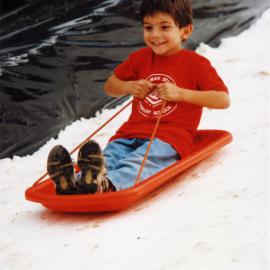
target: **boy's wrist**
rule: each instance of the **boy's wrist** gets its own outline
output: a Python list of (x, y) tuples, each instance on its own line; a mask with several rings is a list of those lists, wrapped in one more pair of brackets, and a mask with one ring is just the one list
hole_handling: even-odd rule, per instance
[(182, 95), (181, 93), (182, 100), (181, 101), (185, 102), (189, 102), (191, 98), (192, 91), (186, 89), (182, 89)]
[(124, 84), (123, 88), (124, 92), (123, 94), (126, 95), (130, 95), (131, 94), (130, 91), (130, 81), (125, 81), (123, 82)]

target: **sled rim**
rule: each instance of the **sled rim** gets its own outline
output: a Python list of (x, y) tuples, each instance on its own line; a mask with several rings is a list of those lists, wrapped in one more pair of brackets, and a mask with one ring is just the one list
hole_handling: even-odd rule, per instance
[[(55, 211), (64, 212), (101, 212), (121, 210), (126, 208), (137, 201), (138, 201), (154, 190), (182, 172), (209, 156), (216, 151), (232, 141), (232, 136), (228, 131), (220, 130), (201, 130), (197, 132), (197, 137), (211, 136), (215, 135), (219, 138), (212, 140), (207, 147), (198, 150), (183, 159), (178, 161), (152, 176), (130, 188), (115, 192), (109, 192), (101, 194), (64, 195), (57, 195), (54, 190), (53, 192), (54, 186), (53, 182), (49, 179), (36, 183), (26, 190), (25, 195), (27, 200), (40, 203), (47, 208)], [(45, 188), (50, 189), (50, 192), (44, 193)]]

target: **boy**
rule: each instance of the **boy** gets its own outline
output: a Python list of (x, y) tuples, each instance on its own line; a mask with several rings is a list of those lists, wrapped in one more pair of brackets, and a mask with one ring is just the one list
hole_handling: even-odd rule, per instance
[[(69, 153), (61, 146), (57, 146), (49, 153), (47, 170), (51, 178), (56, 184), (57, 193), (64, 194), (105, 192), (125, 189), (133, 186), (148, 145), (155, 124), (159, 115), (162, 114), (159, 126), (144, 167), (141, 178), (145, 179), (176, 161), (189, 155), (192, 151), (193, 139), (201, 117), (203, 107), (222, 109), (228, 108), (230, 101), (227, 88), (208, 60), (194, 52), (182, 48), (182, 43), (190, 37), (193, 29), (191, 4), (189, 0), (144, 0), (141, 5), (144, 39), (146, 47), (132, 53), (125, 61), (115, 68), (114, 73), (107, 81), (104, 86), (105, 92), (109, 95), (117, 97), (127, 95), (133, 95), (132, 111), (128, 121), (124, 123), (110, 140), (104, 151), (103, 156), (100, 148), (96, 142), (91, 140), (82, 146), (78, 154), (78, 165), (81, 170), (81, 175), (77, 181)], [(161, 108), (165, 100), (167, 104), (161, 113)]]

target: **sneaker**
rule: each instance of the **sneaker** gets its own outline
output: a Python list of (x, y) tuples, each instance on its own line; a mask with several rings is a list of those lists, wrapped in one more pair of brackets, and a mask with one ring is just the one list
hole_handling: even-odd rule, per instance
[(96, 185), (96, 192), (98, 193), (111, 192), (116, 191), (116, 189), (112, 183), (106, 176), (105, 174), (99, 174), (97, 178), (98, 179), (94, 179), (93, 184)]
[(106, 171), (104, 159), (101, 148), (98, 143), (93, 140), (90, 140), (83, 145), (80, 149), (78, 153), (78, 159), (77, 164), (81, 171), (81, 177), (79, 183), (83, 193), (101, 193), (115, 190), (113, 186), (109, 180), (105, 177)]
[(80, 193), (74, 170), (74, 166), (72, 160), (68, 151), (61, 145), (58, 145), (53, 147), (48, 156), (47, 163), (47, 171), (51, 179), (56, 185), (56, 193), (65, 195), (76, 194)]

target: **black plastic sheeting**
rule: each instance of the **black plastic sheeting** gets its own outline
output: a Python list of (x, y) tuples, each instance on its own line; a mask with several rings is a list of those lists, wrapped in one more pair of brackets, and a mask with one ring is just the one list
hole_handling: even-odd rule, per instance
[[(59, 131), (72, 122), (82, 117), (88, 118), (95, 115), (96, 111), (106, 107), (113, 107), (124, 99), (114, 99), (105, 95), (102, 89), (105, 80), (111, 73), (114, 67), (124, 59), (132, 51), (143, 46), (141, 23), (138, 12), (141, 1), (119, 0), (45, 0), (36, 0), (14, 1), (9, 0), (1, 2), (0, 9), (0, 154), (0, 158), (29, 154), (36, 150), (50, 138), (57, 135)], [(195, 49), (201, 41), (215, 47), (219, 44), (221, 38), (237, 34), (250, 26), (269, 6), (269, 0), (231, 0), (227, 1), (219, 0), (193, 0), (195, 24), (195, 31), (191, 39), (186, 44), (186, 48)]]

